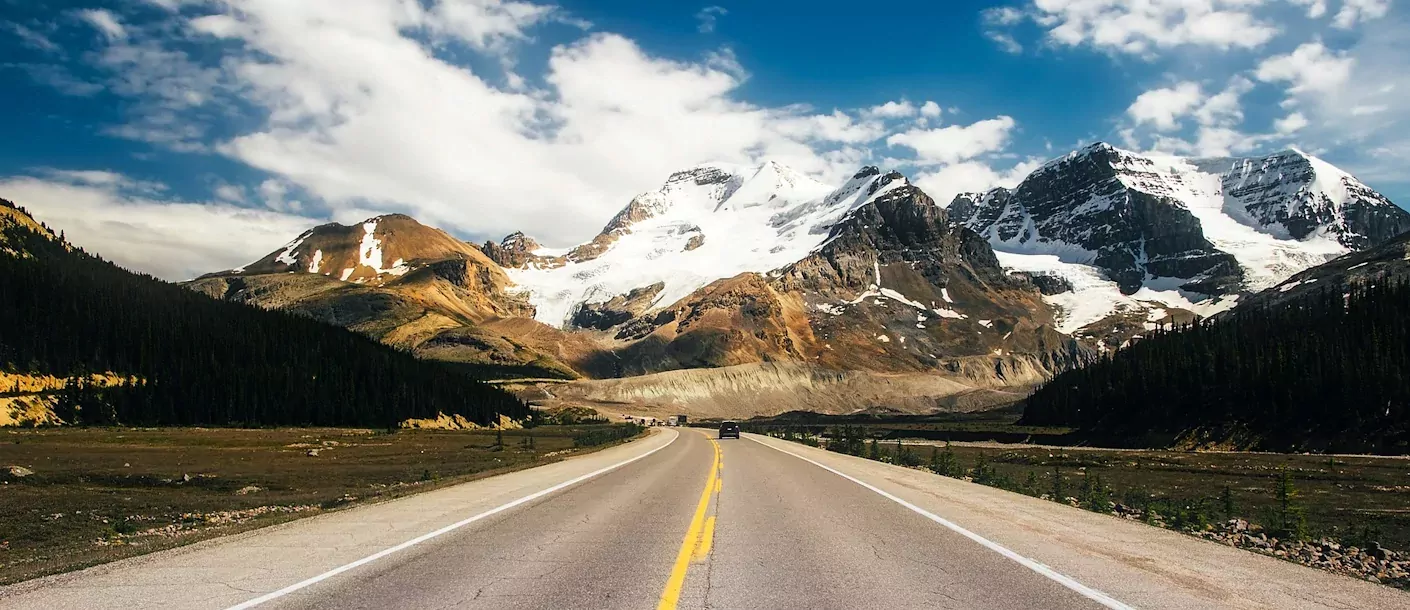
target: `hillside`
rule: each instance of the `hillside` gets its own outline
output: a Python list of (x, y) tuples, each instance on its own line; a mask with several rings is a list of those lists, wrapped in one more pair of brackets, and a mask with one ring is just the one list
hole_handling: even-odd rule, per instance
[[(1390, 274), (1344, 285), (1326, 282), (1291, 299), (1260, 299), (1207, 322), (1157, 333), (1086, 367), (1059, 375), (1028, 398), (1022, 424), (1079, 426), (1099, 442), (1123, 444), (1208, 444), (1274, 450), (1320, 450), (1340, 452), (1410, 453), (1410, 304), (1410, 280)], [(1381, 248), (1398, 250), (1402, 267), (1406, 265), (1404, 244), (1394, 243)], [(1343, 261), (1335, 261), (1332, 269), (1346, 266)]]
[(1287, 303), (1315, 296), (1322, 290), (1341, 290), (1348, 293), (1353, 287), (1386, 281), (1410, 281), (1410, 231), (1381, 245), (1364, 251), (1352, 253), (1329, 262), (1296, 274), (1274, 287), (1254, 295), (1240, 303), (1239, 309)]
[(8, 372), (88, 379), (89, 373), (109, 373), (122, 380), (114, 385), (71, 382), (59, 393), (55, 413), (66, 423), (156, 425), (333, 425), (388, 426), (407, 419), (457, 414), (482, 424), (497, 420), (498, 415), (523, 418), (527, 408), (512, 396), (474, 381), (443, 364), (425, 362), (355, 334), (299, 316), (218, 301), (171, 284), (130, 272), (69, 246), (8, 201), (0, 200), (0, 343), (0, 366)]

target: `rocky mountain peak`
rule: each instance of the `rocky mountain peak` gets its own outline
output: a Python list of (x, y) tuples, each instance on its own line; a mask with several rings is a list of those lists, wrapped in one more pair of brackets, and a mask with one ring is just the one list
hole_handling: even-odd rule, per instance
[(540, 243), (521, 232), (515, 232), (505, 237), (498, 244), (487, 240), (481, 249), (488, 258), (503, 267), (519, 267), (535, 257), (533, 253), (541, 248)]
[(1410, 229), (1410, 215), (1348, 174), (1305, 152), (1290, 150), (1259, 157), (1196, 159), (1130, 152), (1099, 142), (1046, 162), (1014, 188), (960, 194), (947, 206), (952, 219), (982, 233), (1008, 267), (1058, 281), (1043, 284), (1071, 289), (1049, 295), (1067, 313), (1062, 327), (1069, 333), (1116, 315), (1158, 318), (1174, 311), (1210, 315), (1231, 307), (1236, 296), (1273, 286), (1294, 273)]
[(221, 275), (250, 275), (292, 272), (317, 274), (355, 283), (379, 283), (403, 276), (425, 262), (450, 258), (473, 259), (487, 261), (479, 250), (438, 229), (427, 226), (404, 214), (390, 214), (373, 217), (353, 225), (329, 223), (308, 230), (278, 250), (251, 264), (226, 272)]

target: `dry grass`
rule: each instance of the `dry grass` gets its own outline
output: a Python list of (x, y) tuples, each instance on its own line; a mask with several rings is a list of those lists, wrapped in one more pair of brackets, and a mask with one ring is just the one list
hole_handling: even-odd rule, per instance
[[(1372, 539), (1393, 550), (1410, 550), (1410, 460), (1392, 457), (1283, 454), (1239, 452), (1198, 452), (1037, 448), (996, 448), (952, 445), (951, 449), (962, 467), (970, 470), (982, 457), (996, 473), (1021, 487), (1036, 480), (1029, 493), (1052, 495), (1055, 471), (1061, 474), (1063, 496), (1078, 496), (1086, 477), (1095, 476), (1112, 490), (1112, 500), (1134, 505), (1154, 500), (1163, 505), (1199, 508), (1212, 520), (1226, 518), (1220, 496), (1227, 487), (1234, 498), (1234, 516), (1271, 526), (1277, 501), (1275, 492), (1280, 472), (1288, 471), (1299, 494), (1294, 502), (1304, 512), (1310, 537), (1330, 536), (1363, 544)], [(930, 447), (913, 447), (921, 459), (929, 461)]]
[[(547, 426), (503, 432), (504, 448), (496, 447), (496, 431), (404, 431), (393, 433), (345, 429), (69, 429), (9, 430), (0, 434), (0, 584), (6, 584), (267, 525), (367, 501), (393, 497), (552, 461), (574, 452), (574, 436), (606, 426)], [(6, 466), (21, 465), (35, 473), (21, 478), (6, 475)], [(535, 447), (521, 445), (532, 435)]]

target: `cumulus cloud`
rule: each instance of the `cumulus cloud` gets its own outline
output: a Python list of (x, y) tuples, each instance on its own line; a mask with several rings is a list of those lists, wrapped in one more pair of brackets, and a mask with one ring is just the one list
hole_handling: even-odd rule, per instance
[(1015, 120), (1008, 116), (1000, 116), (993, 119), (982, 120), (968, 125), (954, 125), (931, 129), (913, 129), (892, 135), (885, 140), (888, 145), (909, 148), (915, 152), (918, 165), (952, 164), (972, 159), (984, 154), (1001, 150), (1005, 147), (1016, 124)]
[[(1254, 88), (1254, 83), (1241, 75), (1235, 75), (1218, 93), (1208, 94), (1199, 82), (1187, 81), (1143, 92), (1127, 109), (1128, 125), (1120, 131), (1124, 145), (1142, 149), (1148, 141), (1151, 148), (1163, 152), (1204, 156), (1223, 156), (1251, 151), (1268, 138), (1262, 135), (1244, 133), (1240, 128), (1244, 120), (1242, 97)], [(1186, 119), (1193, 119), (1193, 130), (1180, 134), (1190, 125)]]
[(903, 99), (899, 101), (889, 101), (883, 104), (871, 107), (865, 111), (866, 116), (889, 119), (903, 118), (915, 116), (920, 110), (909, 101)]
[(151, 198), (152, 191), (165, 189), (135, 184), (120, 175), (105, 171), (49, 171), (42, 177), (13, 177), (0, 180), (0, 192), (27, 207), (38, 219), (64, 231), (70, 241), (130, 269), (143, 271), (171, 281), (190, 279), (207, 272), (234, 267), (258, 259), (316, 223), (314, 219), (220, 203), (180, 202)]
[[(267, 175), (244, 185), (208, 179), (212, 202), (174, 202), (169, 220), (155, 218), (167, 194), (120, 181), (50, 174), (12, 179), (5, 184), (34, 209), (50, 209), (59, 226), (73, 224), (96, 249), (172, 279), (247, 262), (286, 241), (306, 226), (330, 220), (350, 223), (376, 213), (403, 212), (476, 241), (523, 229), (551, 246), (584, 242), (637, 193), (653, 188), (676, 170), (709, 161), (753, 163), (771, 159), (835, 183), (871, 162), (882, 143), (915, 152), (900, 164), (930, 170), (926, 183), (950, 193), (949, 180), (970, 189), (1005, 175), (978, 157), (1003, 151), (1015, 122), (1009, 116), (931, 130), (942, 114), (940, 103), (899, 99), (864, 108), (818, 109), (802, 104), (771, 106), (746, 102), (737, 91), (750, 75), (726, 49), (693, 59), (656, 57), (622, 35), (597, 31), (545, 49), (546, 63), (531, 66), (533, 81), (512, 74), (519, 45), (533, 42), (533, 30), (551, 22), (582, 25), (560, 8), (511, 0), (368, 0), (354, 4), (246, 0), (239, 3), (167, 0), (160, 23), (133, 20), (82, 59), (105, 74), (107, 89), (128, 100), (125, 123), (105, 128), (107, 133), (179, 151), (225, 156)], [(242, 243), (210, 234), (209, 222), (236, 233), (267, 217), (277, 237)], [(163, 256), (186, 247), (206, 253), (187, 262), (169, 262)], [(182, 223), (192, 225), (188, 235), (211, 239), (206, 247), (180, 241)], [(141, 225), (132, 231), (101, 231), (123, 217)], [(491, 61), (464, 62), (466, 52)]]
[[(473, 237), (494, 237), (520, 229), (534, 231), (544, 242), (564, 244), (580, 241), (634, 195), (678, 169), (709, 160), (751, 162), (768, 156), (813, 174), (844, 173), (825, 152), (882, 136), (881, 126), (838, 111), (815, 112), (803, 107), (762, 108), (737, 100), (732, 93), (748, 77), (728, 55), (714, 55), (693, 63), (651, 57), (630, 39), (604, 32), (552, 48), (539, 90), (496, 86), (481, 74), (438, 57), (409, 32), (417, 27), (440, 33), (459, 32), (472, 47), (493, 47), (492, 40), (515, 40), (546, 11), (523, 11), (518, 19), (497, 20), (497, 30), (454, 28), (447, 11), (392, 2), (368, 2), (358, 12), (317, 3), (289, 3), (270, 0), (204, 16), (191, 27), (240, 45), (220, 60), (220, 80), (193, 83), (193, 91), (235, 90), (268, 114), (265, 123), (216, 145), (217, 151), (294, 184), (338, 210), (402, 211)], [(161, 97), (159, 82), (147, 88), (146, 98)]]
[(1390, 0), (1345, 0), (1333, 20), (1337, 28), (1349, 29), (1364, 21), (1381, 18), (1385, 16), (1389, 10), (1391, 4)]
[[(1325, 150), (1361, 179), (1381, 183), (1408, 183), (1403, 169), (1410, 164), (1410, 138), (1405, 127), (1410, 123), (1410, 104), (1406, 103), (1405, 92), (1410, 90), (1410, 25), (1405, 16), (1389, 16), (1385, 18), (1361, 23), (1361, 36), (1356, 42), (1333, 49), (1319, 41), (1302, 44), (1293, 52), (1270, 58), (1257, 68), (1258, 78), (1286, 88), (1287, 97), (1283, 102), (1288, 122), (1273, 125), (1276, 131), (1301, 125), (1295, 133), (1300, 144)], [(1292, 120), (1291, 113), (1299, 114), (1305, 121)]]
[(1288, 135), (1307, 127), (1310, 123), (1302, 113), (1295, 112), (1283, 118), (1276, 120), (1274, 124), (1275, 131), (1281, 135)]
[(1307, 92), (1331, 92), (1345, 85), (1350, 78), (1355, 59), (1344, 54), (1330, 50), (1320, 42), (1309, 42), (1301, 45), (1289, 54), (1273, 56), (1260, 63), (1256, 71), (1256, 78), (1266, 82), (1286, 82), (1290, 84), (1289, 92), (1296, 94)]
[(1199, 83), (1193, 82), (1183, 82), (1171, 87), (1155, 89), (1141, 93), (1127, 109), (1127, 115), (1138, 125), (1149, 123), (1156, 129), (1162, 131), (1174, 130), (1179, 126), (1177, 120), (1189, 113), (1204, 99)]
[(1031, 158), (1015, 164), (1007, 169), (997, 170), (988, 163), (973, 161), (967, 161), (944, 166), (936, 170), (922, 173), (916, 176), (914, 182), (941, 206), (948, 206), (957, 194), (969, 192), (985, 192), (996, 187), (1014, 188), (1029, 174), (1043, 164), (1041, 159)]
[(1139, 2), (1124, 0), (1034, 0), (1025, 10), (1009, 7), (988, 10), (983, 13), (987, 36), (1009, 51), (1022, 50), (1020, 46), (1004, 28), (1028, 20), (1043, 28), (1050, 43), (1062, 47), (1088, 46), (1107, 52), (1146, 55), (1156, 50), (1186, 46), (1224, 49), (1261, 47), (1281, 31), (1275, 23), (1253, 13), (1264, 2), (1260, 0), (1146, 0)]

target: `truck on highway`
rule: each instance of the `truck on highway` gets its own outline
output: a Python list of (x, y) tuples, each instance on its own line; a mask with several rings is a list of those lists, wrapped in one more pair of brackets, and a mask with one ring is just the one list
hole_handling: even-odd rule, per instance
[(687, 425), (688, 421), (687, 415), (682, 414), (675, 416), (676, 425), (683, 426)]
[(670, 417), (668, 417), (666, 425), (669, 426), (678, 426), (679, 424), (677, 419), (674, 415)]

